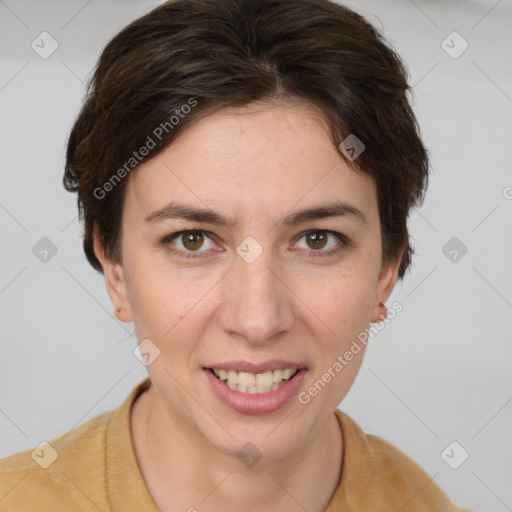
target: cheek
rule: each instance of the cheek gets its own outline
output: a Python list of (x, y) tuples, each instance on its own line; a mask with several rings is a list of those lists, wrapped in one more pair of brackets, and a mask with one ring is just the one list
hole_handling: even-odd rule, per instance
[(132, 306), (135, 326), (146, 337), (150, 337), (150, 335), (161, 338), (169, 328), (176, 323), (177, 319), (173, 311), (169, 309), (169, 304), (176, 303), (176, 298), (161, 278), (158, 279), (150, 272), (135, 273), (135, 278), (130, 287), (130, 302)]
[(134, 322), (139, 340), (149, 338), (163, 350), (184, 355), (192, 348), (200, 336), (201, 318), (207, 316), (208, 294), (212, 287), (211, 278), (188, 271), (183, 273), (163, 265), (154, 258), (147, 261), (141, 261), (133, 273), (133, 277), (129, 290)]
[(301, 403), (309, 403), (314, 401), (314, 408), (328, 410), (337, 407), (347, 394), (356, 379), (362, 363), (366, 345), (359, 337), (368, 327), (370, 320), (372, 297), (368, 280), (353, 279), (346, 275), (340, 275), (337, 280), (332, 280), (319, 292), (310, 296), (307, 303), (311, 311), (308, 321), (310, 326), (317, 325), (317, 330), (312, 332), (315, 347), (311, 354), (312, 368), (304, 391), (300, 397)]
[(310, 310), (311, 315), (317, 318), (316, 323), (319, 328), (318, 334), (333, 337), (336, 342), (345, 341), (355, 335), (369, 324), (375, 286), (372, 273), (368, 268), (361, 269), (352, 267), (336, 272), (317, 276), (317, 279), (304, 281), (301, 289), (298, 294)]

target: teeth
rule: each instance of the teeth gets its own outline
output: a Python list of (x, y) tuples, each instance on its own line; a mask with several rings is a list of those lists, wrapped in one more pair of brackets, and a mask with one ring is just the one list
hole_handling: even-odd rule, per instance
[(256, 386), (261, 388), (266, 387), (272, 386), (273, 382), (273, 372), (269, 371), (264, 373), (256, 375)]
[(288, 368), (289, 369), (284, 369), (282, 372), (282, 378), (285, 380), (289, 379), (296, 371), (296, 370)]
[(294, 368), (286, 368), (257, 374), (245, 372), (238, 372), (233, 370), (213, 369), (214, 374), (228, 386), (232, 390), (244, 393), (255, 394), (267, 393), (276, 390), (282, 385), (283, 381), (289, 380), (298, 370)]
[(251, 373), (241, 372), (239, 372), (238, 378), (238, 382), (239, 386), (253, 387), (256, 385), (255, 380), (255, 375)]

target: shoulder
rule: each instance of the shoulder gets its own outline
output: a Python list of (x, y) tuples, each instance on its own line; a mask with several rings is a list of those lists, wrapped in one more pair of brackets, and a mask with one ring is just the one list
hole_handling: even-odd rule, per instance
[(340, 423), (343, 434), (344, 446), (343, 467), (341, 485), (348, 489), (356, 489), (363, 501), (361, 505), (373, 506), (384, 505), (388, 508), (392, 506), (404, 511), (413, 510), (417, 512), (436, 510), (442, 510), (446, 512), (464, 512), (464, 509), (457, 508), (449, 499), (430, 475), (408, 456), (389, 442), (378, 436), (365, 433), (350, 417), (337, 409), (335, 413)]
[[(94, 497), (96, 505), (103, 510), (108, 509), (108, 505), (101, 503), (105, 481), (106, 451), (106, 430), (114, 411), (110, 411), (97, 416), (64, 434), (36, 447), (16, 453), (0, 460), (0, 511), (21, 510), (90, 510), (92, 505), (89, 496)], [(84, 485), (83, 474), (88, 474), (87, 482), (89, 489), (81, 489)], [(80, 481), (80, 487), (75, 483)]]

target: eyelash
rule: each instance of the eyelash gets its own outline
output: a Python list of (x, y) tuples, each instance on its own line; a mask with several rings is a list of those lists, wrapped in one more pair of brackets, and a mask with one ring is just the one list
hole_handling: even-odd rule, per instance
[[(171, 243), (174, 239), (182, 235), (194, 233), (205, 234), (210, 238), (208, 231), (198, 230), (183, 230), (167, 236), (161, 241), (159, 245), (163, 246), (172, 253), (184, 258), (200, 258), (207, 257), (207, 254), (200, 254), (202, 253), (206, 253), (209, 251), (190, 251), (186, 252), (172, 248)], [(325, 233), (335, 236), (341, 243), (342, 245), (328, 251), (309, 251), (309, 257), (326, 257), (334, 255), (340, 252), (344, 248), (350, 246), (350, 240), (344, 235), (338, 232), (322, 229), (312, 229), (302, 233), (297, 237), (297, 241), (313, 233)]]

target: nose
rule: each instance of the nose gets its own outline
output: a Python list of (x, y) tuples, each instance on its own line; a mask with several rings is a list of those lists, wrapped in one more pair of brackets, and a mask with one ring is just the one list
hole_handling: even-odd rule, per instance
[(228, 334), (239, 338), (252, 345), (263, 345), (275, 343), (278, 337), (291, 330), (294, 320), (293, 294), (288, 285), (283, 265), (278, 262), (272, 262), (271, 251), (264, 251), (257, 259), (251, 262), (246, 261), (241, 257), (237, 257), (231, 270), (226, 277), (220, 320), (221, 328)]

